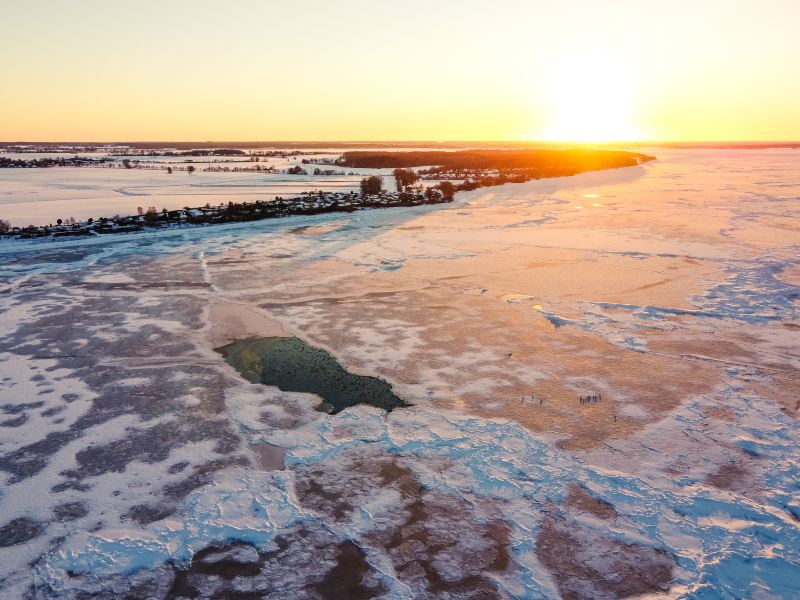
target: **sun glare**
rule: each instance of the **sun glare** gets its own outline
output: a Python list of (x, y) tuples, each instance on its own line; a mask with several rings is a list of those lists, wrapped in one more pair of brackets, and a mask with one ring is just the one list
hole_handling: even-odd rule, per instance
[(583, 59), (560, 62), (551, 80), (549, 106), (550, 120), (538, 137), (542, 139), (557, 141), (596, 142), (634, 140), (641, 137), (632, 122), (633, 102), (630, 80), (613, 59)]

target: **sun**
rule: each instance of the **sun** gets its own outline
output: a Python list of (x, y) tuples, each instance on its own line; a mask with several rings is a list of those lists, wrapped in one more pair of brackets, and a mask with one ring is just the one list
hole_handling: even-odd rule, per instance
[(632, 122), (633, 108), (633, 92), (630, 79), (620, 63), (609, 58), (591, 57), (582, 57), (575, 59), (560, 61), (554, 72), (548, 89), (549, 99), (549, 121), (537, 138), (554, 141), (599, 142), (628, 141), (639, 139), (640, 135)]

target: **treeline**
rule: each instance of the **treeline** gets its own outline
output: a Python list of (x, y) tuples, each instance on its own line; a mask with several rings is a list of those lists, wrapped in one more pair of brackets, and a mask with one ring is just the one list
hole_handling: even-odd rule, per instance
[(105, 166), (112, 162), (112, 159), (106, 158), (99, 158), (73, 157), (69, 158), (65, 157), (53, 158), (49, 157), (33, 159), (14, 159), (0, 156), (0, 168), (39, 168), (64, 167)]
[(575, 149), (535, 149), (533, 150), (490, 150), (442, 151), (351, 151), (343, 153), (334, 163), (340, 166), (363, 168), (408, 168), (425, 166), (434, 167), (428, 172), (453, 170), (486, 169), (506, 170), (517, 169), (540, 173), (544, 176), (553, 176), (549, 173), (573, 174), (585, 171), (632, 166), (655, 159), (645, 154), (613, 150)]
[[(0, 156), (0, 168), (41, 168), (64, 167), (84, 167), (141, 170), (164, 170), (171, 174), (174, 171), (184, 171), (192, 173), (197, 169), (190, 160), (182, 163), (177, 163), (166, 164), (162, 161), (143, 161), (127, 158), (120, 160), (109, 158), (94, 159), (81, 157), (63, 158), (15, 159)], [(229, 172), (278, 173), (277, 169), (269, 165), (254, 164), (254, 166), (242, 167), (217, 166), (217, 163), (227, 163), (250, 164), (259, 162), (257, 158), (246, 161), (207, 161), (194, 164), (209, 164), (214, 165), (203, 168), (203, 172)], [(333, 174), (333, 172), (326, 172), (322, 174)]]
[(235, 157), (249, 156), (246, 152), (237, 149), (225, 148), (203, 149), (195, 149), (184, 151), (169, 149), (150, 150), (131, 148), (113, 148), (108, 151), (110, 156), (121, 157), (198, 157), (219, 156), (226, 157), (230, 156)]
[(278, 170), (268, 165), (260, 166), (262, 165), (256, 165), (251, 167), (239, 167), (217, 166), (210, 166), (202, 169), (203, 172), (232, 172), (236, 173), (243, 172), (247, 173), (252, 172), (261, 173), (259, 172), (270, 173), (277, 173)]
[(246, 156), (247, 154), (243, 151), (238, 149), (222, 148), (218, 148), (216, 149), (195, 149), (187, 151), (175, 152), (166, 151), (162, 154), (165, 156), (176, 156), (180, 157), (185, 156), (197, 157), (212, 156)]

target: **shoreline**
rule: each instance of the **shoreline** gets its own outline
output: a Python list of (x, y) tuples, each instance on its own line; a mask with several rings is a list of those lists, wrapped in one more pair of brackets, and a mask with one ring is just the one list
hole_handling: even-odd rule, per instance
[(361, 196), (354, 192), (319, 192), (291, 198), (278, 198), (270, 202), (261, 201), (236, 203), (230, 202), (226, 205), (196, 207), (170, 211), (157, 212), (153, 206), (145, 213), (133, 216), (93, 219), (87, 221), (47, 226), (12, 227), (7, 233), (0, 233), (0, 240), (4, 236), (14, 240), (49, 239), (100, 236), (111, 234), (147, 232), (191, 228), (212, 225), (258, 221), (270, 219), (331, 213), (346, 213), (370, 209), (424, 206), (452, 202), (452, 196), (446, 197), (438, 189), (427, 188), (424, 193), (398, 192)]

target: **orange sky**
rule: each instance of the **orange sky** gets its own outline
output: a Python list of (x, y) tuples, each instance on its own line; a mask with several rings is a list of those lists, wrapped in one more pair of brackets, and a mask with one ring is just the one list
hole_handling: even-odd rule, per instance
[(130, 2), (40, 0), (5, 4), (0, 21), (0, 140), (518, 140), (531, 139), (608, 140), (800, 140), (800, 3), (796, 0), (630, 2), (626, 0), (573, 2), (375, 1), (324, 2), (208, 1)]

